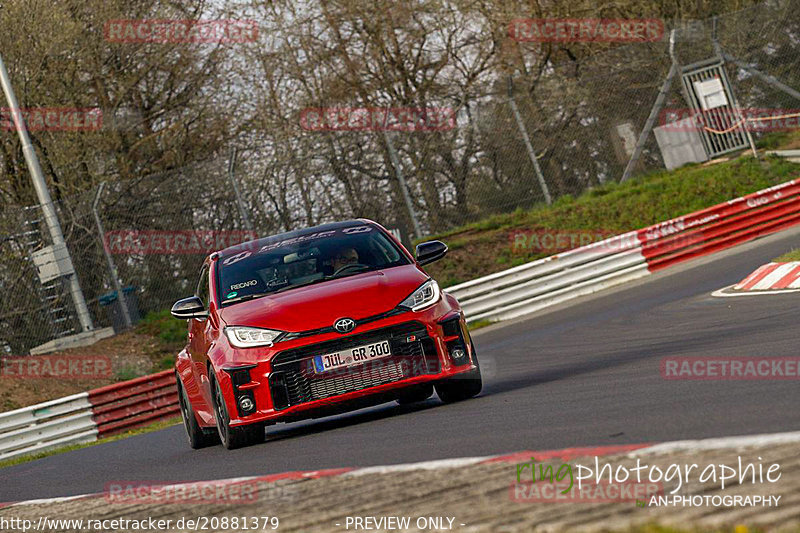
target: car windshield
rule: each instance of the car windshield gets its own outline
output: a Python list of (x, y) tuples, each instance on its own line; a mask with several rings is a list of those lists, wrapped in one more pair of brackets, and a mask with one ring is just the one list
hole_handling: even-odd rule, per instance
[(393, 241), (377, 228), (370, 225), (357, 225), (331, 230), (302, 233), (295, 236), (260, 242), (258, 247), (230, 254), (219, 259), (217, 271), (220, 302), (223, 306), (345, 276), (406, 264), (410, 262)]

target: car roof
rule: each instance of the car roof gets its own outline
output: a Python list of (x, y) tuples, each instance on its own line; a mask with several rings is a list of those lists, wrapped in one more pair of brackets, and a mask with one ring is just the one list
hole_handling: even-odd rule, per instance
[(225, 257), (246, 250), (258, 249), (264, 245), (288, 239), (320, 232), (340, 229), (355, 226), (367, 224), (377, 226), (376, 222), (366, 219), (351, 219), (349, 220), (323, 224), (273, 235), (237, 244), (211, 254), (211, 258)]

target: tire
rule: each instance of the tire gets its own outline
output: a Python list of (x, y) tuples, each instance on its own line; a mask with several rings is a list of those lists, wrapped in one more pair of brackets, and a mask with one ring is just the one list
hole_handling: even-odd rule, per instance
[(265, 425), (261, 424), (253, 424), (242, 426), (232, 427), (228, 424), (230, 420), (225, 402), (218, 382), (213, 374), (213, 370), (209, 368), (209, 376), (211, 379), (212, 397), (217, 428), (219, 439), (224, 447), (230, 450), (264, 442), (265, 440)]
[(406, 405), (424, 401), (431, 397), (433, 395), (434, 389), (432, 384), (427, 383), (425, 384), (413, 386), (402, 392), (400, 396), (396, 400), (399, 405)]
[(438, 383), (435, 386), (437, 394), (444, 403), (451, 403), (465, 400), (473, 397), (480, 393), (482, 389), (482, 380), (479, 362), (473, 345), (471, 343), (473, 358), (476, 368), (471, 371)]
[(212, 428), (202, 428), (197, 421), (197, 419), (180, 378), (176, 375), (179, 403), (181, 415), (191, 449), (199, 449), (218, 444), (220, 443), (217, 431)]

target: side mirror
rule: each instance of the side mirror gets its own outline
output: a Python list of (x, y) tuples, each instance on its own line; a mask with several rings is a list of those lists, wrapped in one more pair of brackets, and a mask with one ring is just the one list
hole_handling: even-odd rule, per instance
[(421, 265), (425, 265), (438, 260), (445, 256), (448, 250), (447, 245), (440, 241), (436, 240), (421, 243), (416, 246), (416, 256), (417, 262)]
[(172, 306), (171, 311), (172, 316), (179, 319), (203, 318), (207, 318), (208, 314), (200, 298), (196, 296), (191, 296), (191, 297), (179, 300)]

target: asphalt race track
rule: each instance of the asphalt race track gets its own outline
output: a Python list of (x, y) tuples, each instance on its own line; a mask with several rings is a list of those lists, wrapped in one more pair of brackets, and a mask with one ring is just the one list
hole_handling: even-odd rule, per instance
[(270, 427), (266, 444), (228, 452), (220, 446), (198, 451), (189, 449), (181, 426), (58, 455), (0, 470), (0, 502), (101, 492), (107, 483), (139, 480), (159, 483), (236, 477), (288, 471), (400, 463), (538, 449), (646, 442), (787, 431), (800, 429), (799, 393), (797, 381), (667, 381), (660, 376), (660, 360), (667, 356), (798, 356), (800, 294), (712, 299), (710, 292), (738, 281), (760, 265), (798, 245), (800, 231), (792, 230), (712, 256), (530, 319), (492, 327), (474, 336), (484, 370), (484, 391), (477, 399), (445, 406), (435, 397), (423, 404), (407, 407), (388, 404), (332, 418)]

